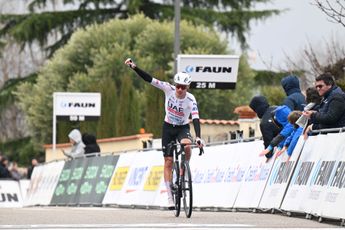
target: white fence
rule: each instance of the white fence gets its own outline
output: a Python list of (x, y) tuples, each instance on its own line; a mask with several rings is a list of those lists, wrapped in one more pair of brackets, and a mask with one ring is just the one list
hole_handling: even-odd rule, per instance
[[(345, 211), (342, 206), (345, 202), (345, 133), (310, 136), (305, 142), (301, 136), (289, 161), (287, 161), (287, 157), (283, 155), (266, 163), (266, 158), (257, 156), (263, 148), (263, 141), (257, 141), (218, 145), (205, 147), (205, 155), (198, 156), (196, 148), (190, 163), (193, 180), (194, 207), (205, 208), (211, 207), (224, 208), (277, 209), (293, 212), (311, 214), (316, 216), (340, 219), (345, 219)], [(167, 206), (167, 196), (163, 178), (163, 160), (162, 153), (157, 150), (134, 152), (120, 155), (105, 193), (102, 204), (106, 205), (163, 207)], [(56, 188), (63, 169), (65, 161), (58, 161), (36, 167), (25, 197), (21, 196), (20, 183), (13, 181), (0, 181), (0, 207), (17, 207), (37, 205), (49, 205), (53, 195), (60, 191)]]

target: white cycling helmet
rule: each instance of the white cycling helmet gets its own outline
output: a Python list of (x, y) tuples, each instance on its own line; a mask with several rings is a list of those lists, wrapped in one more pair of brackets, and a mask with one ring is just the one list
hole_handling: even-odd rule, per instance
[(191, 76), (188, 74), (184, 72), (177, 72), (179, 73), (175, 74), (174, 78), (174, 82), (175, 84), (186, 85), (190, 85), (191, 81)]

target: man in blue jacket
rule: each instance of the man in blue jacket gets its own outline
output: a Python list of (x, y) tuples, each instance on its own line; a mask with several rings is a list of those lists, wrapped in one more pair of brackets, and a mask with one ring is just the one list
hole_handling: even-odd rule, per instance
[(281, 84), (287, 96), (284, 100), (283, 104), (288, 106), (289, 107), (291, 111), (297, 110), (302, 111), (306, 103), (305, 98), (300, 89), (299, 80), (297, 76), (291, 75), (285, 77), (281, 80)]

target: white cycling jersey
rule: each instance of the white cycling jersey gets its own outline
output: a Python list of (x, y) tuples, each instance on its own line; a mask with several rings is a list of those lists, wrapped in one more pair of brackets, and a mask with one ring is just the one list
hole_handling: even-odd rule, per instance
[(196, 99), (192, 94), (187, 92), (185, 98), (181, 99), (177, 98), (175, 94), (175, 87), (167, 82), (161, 81), (157, 79), (153, 78), (151, 82), (152, 85), (164, 91), (165, 95), (165, 122), (174, 125), (184, 125), (189, 124), (189, 116), (191, 115), (193, 119), (199, 119), (199, 114)]

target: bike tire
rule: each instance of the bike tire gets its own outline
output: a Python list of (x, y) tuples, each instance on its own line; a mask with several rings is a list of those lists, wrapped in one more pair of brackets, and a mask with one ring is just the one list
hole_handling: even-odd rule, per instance
[(180, 193), (181, 187), (180, 189), (179, 183), (180, 177), (179, 166), (177, 162), (174, 162), (172, 170), (172, 185), (175, 186), (175, 189), (172, 189), (172, 193), (174, 202), (175, 204), (175, 208), (174, 213), (175, 217), (179, 217), (180, 213), (181, 203), (181, 191)]
[(187, 163), (189, 162), (184, 162), (184, 172), (182, 178), (181, 176), (182, 184), (183, 200), (184, 210), (187, 218), (190, 218), (192, 214), (193, 204), (193, 195), (192, 182), (192, 178), (189, 164)]

